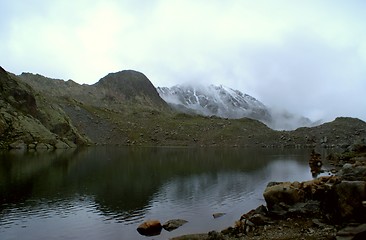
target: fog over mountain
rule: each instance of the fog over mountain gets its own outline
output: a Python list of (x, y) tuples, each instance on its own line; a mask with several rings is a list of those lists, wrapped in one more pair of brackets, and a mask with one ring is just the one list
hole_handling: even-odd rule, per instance
[(176, 85), (170, 88), (166, 87), (158, 87), (157, 90), (161, 97), (175, 109), (185, 113), (196, 114), (208, 116), (216, 116), (224, 118), (230, 118), (235, 119), (247, 117), (261, 121), (270, 127), (277, 130), (292, 130), (300, 127), (309, 126), (313, 126), (320, 123), (321, 121), (313, 122), (308, 118), (291, 113), (285, 110), (270, 108), (255, 98), (238, 90), (233, 89), (222, 85), (217, 86), (213, 85), (206, 86), (197, 84), (185, 84), (181, 85)]
[(77, 1), (72, 0), (54, 1), (45, 0), (23, 1), (11, 1), (1, 0), (0, 27), (0, 65), (12, 73), (20, 74), (24, 71), (60, 79), (70, 79), (80, 84), (94, 84), (107, 73), (128, 69), (143, 72), (155, 86), (170, 87), (190, 81), (199, 82), (204, 85), (227, 85), (258, 98), (271, 108), (284, 108), (295, 114), (308, 117), (313, 121), (320, 119), (331, 121), (340, 116), (359, 118), (366, 122), (366, 102), (363, 97), (366, 86), (366, 13), (366, 0), (318, 0), (296, 1), (291, 0), (271, 1), (237, 0), (217, 1), (177, 0), (126, 1), (109, 0)]

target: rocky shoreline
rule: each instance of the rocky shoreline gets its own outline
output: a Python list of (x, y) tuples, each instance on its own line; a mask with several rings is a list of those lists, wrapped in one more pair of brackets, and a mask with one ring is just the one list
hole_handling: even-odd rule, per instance
[[(348, 240), (366, 239), (366, 142), (352, 146), (341, 154), (331, 154), (327, 158), (333, 167), (327, 176), (322, 176), (306, 182), (269, 182), (263, 194), (266, 204), (252, 210), (245, 214), (232, 226), (219, 232), (213, 231), (208, 233), (187, 235), (173, 238), (173, 240), (184, 240), (188, 239), (207, 240), (250, 239), (260, 240), (269, 239), (327, 239)], [(314, 154), (309, 161), (310, 168), (313, 165)]]

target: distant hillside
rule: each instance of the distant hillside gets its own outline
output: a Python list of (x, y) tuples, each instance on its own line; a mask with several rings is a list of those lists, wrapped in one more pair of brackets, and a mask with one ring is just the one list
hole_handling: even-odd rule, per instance
[[(257, 120), (249, 118), (232, 119), (213, 116), (203, 116), (178, 112), (172, 109), (159, 95), (156, 89), (146, 76), (141, 73), (129, 70), (109, 74), (93, 85), (81, 85), (71, 80), (66, 81), (48, 78), (37, 74), (26, 73), (16, 76), (0, 68), (0, 148), (47, 149), (75, 147), (78, 145), (99, 144), (150, 146), (214, 146), (247, 147), (345, 147), (357, 141), (364, 141), (366, 137), (366, 123), (358, 119), (348, 118), (338, 118), (331, 122), (315, 127), (300, 128), (295, 131), (275, 131)], [(229, 103), (246, 113), (251, 117), (260, 116), (263, 121), (268, 117), (268, 112), (263, 104), (248, 95), (222, 87), (212, 87), (220, 97), (215, 99), (201, 96), (196, 90), (194, 99), (190, 91), (183, 96), (186, 101), (200, 106), (212, 112), (223, 113), (219, 108)], [(229, 109), (229, 113), (236, 114)]]
[(165, 101), (161, 99), (155, 88), (149, 80), (144, 74), (130, 70), (108, 74), (93, 85), (80, 85), (71, 80), (66, 81), (48, 78), (37, 74), (27, 73), (22, 73), (18, 78), (31, 86), (51, 102), (58, 105), (69, 117), (82, 134), (88, 137), (93, 143), (100, 144), (128, 144), (133, 141), (131, 136), (140, 133), (134, 133), (135, 127), (138, 125), (144, 126), (150, 117), (159, 113), (169, 114), (172, 111)]
[(337, 117), (334, 121), (325, 123), (321, 125), (314, 127), (305, 127), (297, 129), (294, 131), (290, 132), (293, 137), (299, 139), (303, 139), (303, 141), (299, 141), (299, 144), (317, 144), (323, 147), (345, 147), (357, 139), (357, 141), (361, 141), (366, 143), (366, 123), (360, 119), (347, 117)]
[(220, 85), (220, 86), (211, 85), (207, 86), (198, 85), (194, 86), (190, 85), (177, 85), (170, 88), (164, 87), (158, 87), (157, 89), (161, 97), (175, 109), (181, 112), (194, 114), (198, 114), (206, 116), (219, 116), (217, 117), (236, 119), (245, 117), (258, 120), (264, 123), (273, 129), (286, 130), (292, 130), (301, 127), (318, 125), (321, 123), (313, 123), (310, 119), (283, 111), (277, 111), (268, 107), (258, 100), (251, 96), (234, 89)]
[(123, 108), (127, 105), (134, 107), (138, 106), (143, 107), (147, 107), (157, 109), (169, 109), (168, 105), (161, 99), (155, 88), (149, 80), (144, 74), (131, 70), (126, 70), (119, 72), (109, 74), (93, 85), (80, 85), (71, 80), (66, 81), (48, 78), (37, 74), (23, 73), (18, 77), (35, 89), (51, 97), (57, 97), (70, 98), (82, 103), (87, 103), (99, 107)]

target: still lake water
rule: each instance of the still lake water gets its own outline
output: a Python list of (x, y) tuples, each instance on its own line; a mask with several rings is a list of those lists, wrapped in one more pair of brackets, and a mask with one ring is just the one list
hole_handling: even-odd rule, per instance
[[(300, 181), (312, 179), (308, 163), (310, 150), (278, 150), (226, 148), (133, 148), (93, 147), (89, 148), (63, 151), (18, 153), (14, 152), (0, 153), (0, 239), (108, 239), (166, 239), (188, 233), (199, 233), (223, 229), (233, 224), (242, 214), (264, 203), (262, 193), (269, 181)], [(190, 221), (177, 230), (170, 232), (163, 230), (161, 235), (152, 237), (140, 236), (136, 229), (139, 224), (148, 219), (158, 219), (163, 223), (168, 220), (178, 218)], [(226, 213), (223, 217), (213, 219), (212, 213)]]

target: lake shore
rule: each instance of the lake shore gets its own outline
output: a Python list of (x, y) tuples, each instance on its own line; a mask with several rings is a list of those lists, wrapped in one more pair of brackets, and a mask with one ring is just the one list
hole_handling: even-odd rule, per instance
[(264, 192), (264, 196), (267, 206), (260, 206), (243, 215), (233, 226), (218, 232), (214, 231), (202, 234), (194, 234), (171, 238), (177, 240), (195, 239), (200, 240), (251, 239), (255, 240), (274, 239), (365, 239), (366, 231), (366, 143), (353, 145), (341, 154), (330, 154), (327, 159), (333, 167), (330, 176), (323, 176), (310, 181), (302, 182), (270, 182)]

